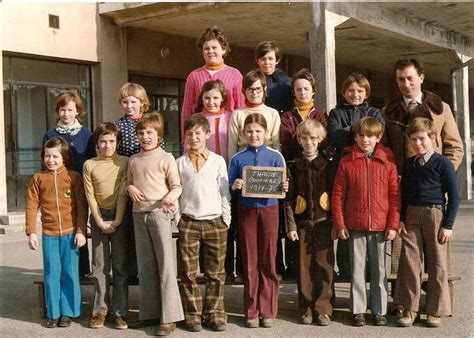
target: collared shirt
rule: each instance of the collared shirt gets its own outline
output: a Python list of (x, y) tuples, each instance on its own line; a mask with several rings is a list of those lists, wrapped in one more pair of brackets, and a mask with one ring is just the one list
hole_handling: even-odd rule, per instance
[[(423, 95), (421, 91), (417, 96), (416, 96), (414, 101), (419, 105), (422, 103), (422, 97)], [(403, 96), (404, 103), (408, 108), (410, 101), (413, 101), (413, 99), (409, 98), (407, 98)]]
[(191, 151), (190, 150), (188, 154), (193, 167), (198, 173), (201, 168), (202, 168), (209, 156), (209, 151), (206, 147), (203, 152), (199, 153), (193, 152)]
[(417, 160), (419, 165), (422, 166), (424, 166), (429, 160), (434, 153), (434, 150), (429, 150), (424, 154), (417, 156)]

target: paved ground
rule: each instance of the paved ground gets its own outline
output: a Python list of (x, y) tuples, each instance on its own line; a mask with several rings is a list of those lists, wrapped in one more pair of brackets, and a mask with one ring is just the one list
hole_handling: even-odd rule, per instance
[[(229, 327), (223, 334), (205, 330), (200, 333), (188, 333), (181, 325), (171, 336), (179, 337), (183, 336), (194, 337), (213, 335), (230, 336), (367, 336), (451, 336), (474, 337), (474, 280), (474, 203), (464, 203), (458, 216), (455, 227), (455, 238), (452, 244), (452, 270), (454, 274), (462, 276), (462, 280), (455, 283), (455, 309), (454, 316), (443, 320), (443, 326), (434, 330), (426, 328), (423, 321), (410, 328), (395, 328), (395, 319), (390, 317), (388, 327), (375, 327), (371, 322), (363, 328), (355, 328), (350, 325), (351, 316), (348, 309), (349, 291), (349, 284), (338, 284), (336, 290), (338, 298), (332, 324), (328, 327), (305, 326), (298, 324), (296, 285), (283, 285), (280, 292), (279, 316), (276, 327), (269, 329), (248, 329), (244, 327), (244, 320), (241, 314), (242, 302), (242, 287), (227, 286), (225, 291), (226, 301), (226, 308), (229, 314)], [(114, 330), (111, 326), (98, 330), (87, 329), (93, 287), (83, 287), (84, 315), (69, 328), (48, 329), (44, 327), (44, 320), (39, 317), (37, 289), (32, 282), (42, 278), (41, 252), (33, 252), (27, 248), (26, 239), (23, 233), (12, 233), (0, 236), (0, 336), (7, 337), (43, 336), (47, 337), (74, 336), (84, 335), (93, 336), (149, 336), (154, 334), (155, 328), (120, 331)], [(138, 317), (138, 287), (130, 287), (130, 317), (133, 319)]]

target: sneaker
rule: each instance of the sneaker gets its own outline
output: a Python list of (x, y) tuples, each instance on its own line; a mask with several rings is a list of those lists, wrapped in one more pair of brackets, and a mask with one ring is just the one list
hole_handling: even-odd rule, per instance
[(313, 316), (310, 314), (304, 314), (301, 318), (301, 323), (305, 325), (311, 325), (313, 321)]
[(157, 330), (155, 334), (157, 336), (166, 336), (172, 333), (176, 328), (176, 323), (172, 322), (173, 323), (164, 323), (159, 325)]
[(365, 325), (365, 317), (363, 313), (359, 313), (361, 314), (356, 314), (353, 316), (352, 325), (357, 327), (361, 327)]
[(327, 326), (329, 325), (331, 321), (330, 317), (326, 314), (322, 314), (318, 316), (317, 321), (317, 325), (322, 326)]
[(89, 328), (96, 329), (101, 328), (104, 326), (106, 319), (106, 314), (96, 314), (95, 316), (94, 314), (89, 324)]
[(128, 325), (125, 319), (121, 316), (117, 315), (116, 317), (115, 315), (114, 325), (115, 329), (124, 330), (128, 329)]
[(417, 312), (415, 312), (405, 309), (403, 313), (403, 317), (399, 318), (397, 322), (398, 326), (403, 327), (411, 327), (417, 318)]
[(48, 319), (46, 322), (45, 326), (48, 328), (55, 328), (59, 325), (58, 324), (59, 319)]
[(246, 321), (246, 327), (249, 328), (258, 328), (259, 326), (259, 321), (258, 317), (253, 317), (255, 318), (247, 318)]
[(429, 315), (427, 315), (426, 326), (429, 327), (439, 327), (441, 323), (441, 317), (437, 316)]
[(201, 324), (199, 323), (186, 323), (186, 329), (191, 332), (199, 332), (203, 329)]
[(378, 326), (386, 326), (387, 324), (387, 320), (385, 316), (381, 315), (375, 315), (375, 325)]
[(61, 316), (58, 322), (58, 327), (69, 327), (71, 325), (72, 321), (68, 316)]
[(262, 323), (262, 327), (266, 328), (270, 328), (274, 326), (275, 324), (275, 319), (273, 318), (262, 318), (261, 325)]

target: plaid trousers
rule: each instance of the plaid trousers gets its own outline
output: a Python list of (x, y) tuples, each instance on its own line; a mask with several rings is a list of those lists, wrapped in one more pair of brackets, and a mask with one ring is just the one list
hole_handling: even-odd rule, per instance
[(426, 310), (428, 315), (443, 316), (451, 315), (450, 298), (448, 280), (447, 244), (440, 244), (438, 241), (438, 233), (443, 219), (444, 211), (441, 206), (437, 207), (431, 206), (416, 206), (410, 205), (407, 210), (405, 225), (408, 234), (403, 239), (397, 283), (395, 292), (394, 303), (403, 304), (406, 309), (418, 312), (421, 293), (422, 255), (424, 251), (426, 261), (426, 265), (428, 276), (428, 287), (426, 299)]
[[(225, 265), (225, 261), (227, 242), (227, 234), (228, 228), (221, 217), (209, 220), (195, 220), (183, 214), (178, 225), (179, 235), (177, 244), (178, 244), (179, 275), (180, 279), (179, 285), (185, 315), (186, 324), (194, 324), (201, 323), (201, 319), (210, 324), (219, 323), (226, 323), (227, 317), (224, 307)], [(199, 251), (202, 243), (204, 250), (204, 262), (205, 276), (207, 280), (206, 291), (203, 310), (203, 304), (201, 291), (196, 281), (196, 277), (199, 267)]]

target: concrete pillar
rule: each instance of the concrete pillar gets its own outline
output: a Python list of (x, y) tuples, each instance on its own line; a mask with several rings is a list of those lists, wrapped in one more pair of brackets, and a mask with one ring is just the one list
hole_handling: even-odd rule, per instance
[(115, 26), (110, 19), (97, 14), (97, 55), (99, 64), (93, 66), (93, 70), (94, 106), (94, 118), (95, 126), (104, 121), (111, 121), (119, 118), (122, 114), (118, 101), (118, 91), (120, 87), (128, 81), (127, 49), (125, 29)]
[[(4, 120), (5, 114), (4, 109), (3, 92), (0, 96), (0, 143), (4, 144), (0, 148), (0, 214), (7, 213), (7, 186), (6, 171), (5, 134), (5, 129)], [(0, 83), (3, 83), (3, 59), (0, 54)]]
[[(458, 70), (454, 74), (455, 78), (456, 100), (456, 118), (464, 148), (464, 157), (460, 167), (458, 169), (458, 188), (462, 199), (472, 199), (472, 179), (471, 164), (472, 160), (471, 145), (470, 119), (469, 104), (469, 80), (468, 76), (469, 66), (466, 66)], [(466, 62), (472, 58), (464, 56), (460, 56), (461, 62)]]
[(327, 111), (335, 107), (337, 98), (336, 77), (335, 46), (335, 27), (348, 19), (348, 18), (326, 10), (327, 3), (323, 2), (311, 2), (311, 18), (309, 36), (309, 44), (311, 63), (311, 71), (315, 76), (317, 85), (315, 99), (317, 105)]

